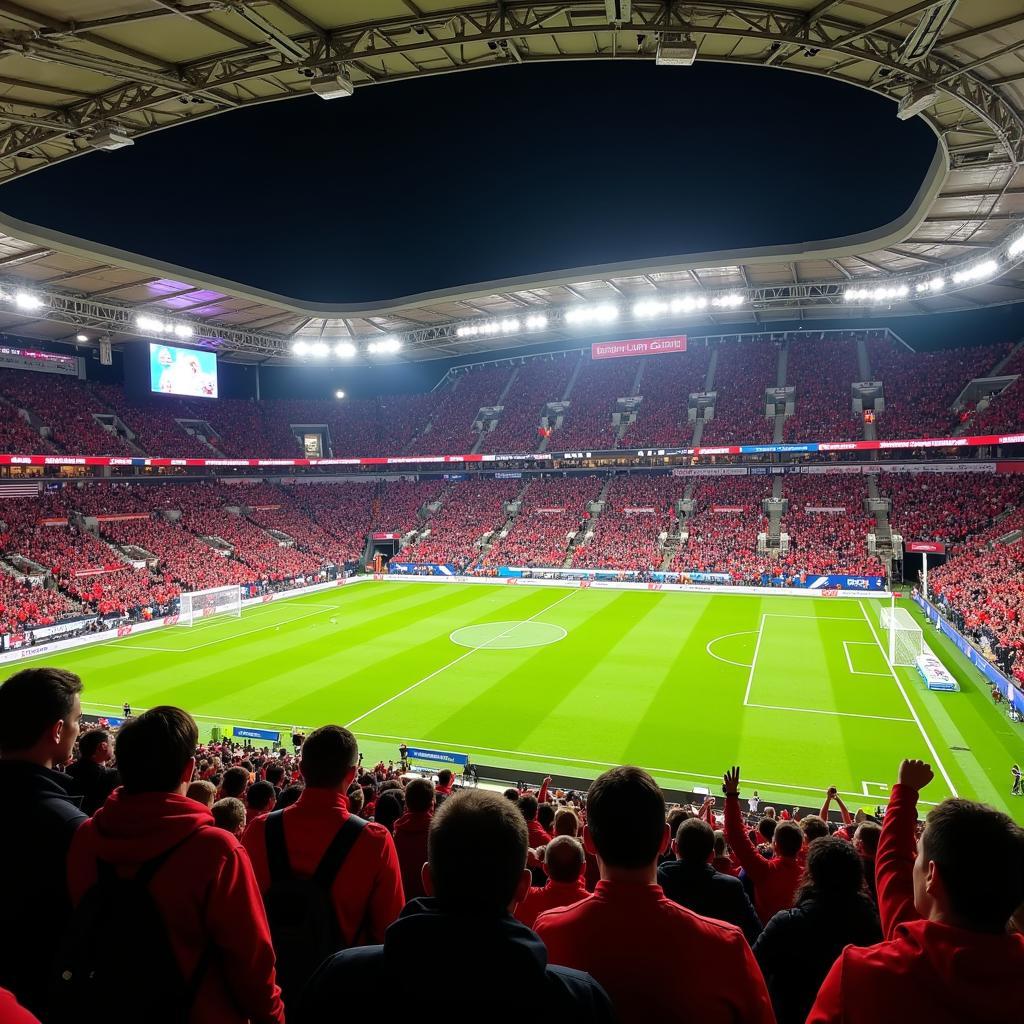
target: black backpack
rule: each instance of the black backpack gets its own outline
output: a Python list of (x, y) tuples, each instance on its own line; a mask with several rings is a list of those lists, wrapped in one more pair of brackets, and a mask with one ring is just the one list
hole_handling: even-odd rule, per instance
[(267, 815), (265, 828), (270, 884), (264, 895), (264, 903), (276, 955), (277, 980), (286, 1006), (297, 1007), (305, 985), (323, 961), (346, 946), (355, 936), (348, 940), (341, 933), (331, 894), (333, 884), (344, 862), (367, 822), (354, 815), (349, 815), (337, 831), (312, 876), (308, 878), (297, 878), (289, 863), (285, 841), (282, 810)]
[(181, 1024), (187, 1020), (208, 964), (209, 950), (204, 952), (191, 979), (183, 978), (164, 919), (148, 887), (155, 874), (195, 833), (141, 865), (133, 878), (119, 877), (113, 864), (97, 859), (97, 879), (76, 908), (59, 947), (48, 1022), (55, 1024), (80, 1024), (87, 1007), (103, 1007), (103, 1019), (111, 1024), (144, 1021), (148, 1024)]

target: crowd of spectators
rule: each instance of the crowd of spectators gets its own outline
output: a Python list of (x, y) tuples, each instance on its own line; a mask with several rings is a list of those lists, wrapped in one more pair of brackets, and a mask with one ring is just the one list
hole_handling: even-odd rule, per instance
[(618, 410), (617, 399), (630, 396), (633, 391), (633, 384), (641, 364), (639, 358), (620, 358), (606, 361), (585, 361), (569, 394), (569, 406), (560, 428), (555, 430), (549, 443), (549, 449), (559, 451), (571, 451), (580, 448), (610, 449), (614, 447), (618, 428), (613, 423), (613, 414)]
[(106, 384), (95, 384), (91, 387), (101, 401), (110, 407), (135, 436), (134, 443), (149, 455), (160, 457), (210, 458), (216, 455), (216, 436), (209, 436), (206, 444), (182, 426), (179, 420), (204, 421), (201, 408), (198, 414), (192, 410), (184, 399), (168, 396), (131, 396), (119, 386)]
[(713, 388), (717, 394), (713, 418), (705, 424), (701, 440), (702, 445), (718, 445), (769, 442), (773, 435), (773, 420), (765, 416), (765, 389), (776, 385), (779, 348), (777, 343), (762, 341), (730, 341), (719, 343)]
[[(0, 872), (16, 881), (0, 904), (0, 1009), (13, 1024), (78, 1020), (91, 998), (104, 998), (108, 1020), (165, 1020), (317, 1024), (336, 1019), (339, 1006), (358, 1020), (373, 1016), (387, 985), (401, 978), (424, 1020), (469, 1016), (501, 992), (502, 1015), (584, 1022), (704, 1024), (867, 1024), (917, 1014), (932, 1024), (1011, 1024), (1019, 1019), (1019, 978), (1024, 975), (1024, 831), (1006, 813), (956, 797), (932, 806), (922, 827), (917, 811), (934, 774), (924, 761), (902, 761), (885, 811), (850, 813), (834, 787), (824, 793), (819, 813), (762, 812), (736, 766), (723, 773), (724, 814), (715, 799), (671, 808), (650, 774), (632, 766), (610, 767), (581, 796), (553, 786), (458, 790), (447, 768), (432, 780), (391, 765), (364, 766), (353, 734), (330, 724), (309, 734), (296, 753), (200, 741), (196, 722), (178, 707), (154, 707), (118, 728), (80, 732), (82, 681), (68, 670), (25, 669), (0, 684), (0, 780), (15, 828), (0, 846)], [(437, 956), (458, 956), (458, 983), (438, 984)]]
[(28, 454), (50, 454), (58, 450), (41, 435), (39, 431), (29, 425), (14, 406), (0, 401), (0, 447), (4, 452)]
[(859, 439), (862, 435), (862, 424), (852, 411), (852, 383), (859, 379), (856, 341), (841, 332), (821, 332), (820, 336), (792, 339), (788, 346), (786, 385), (794, 387), (794, 414), (785, 418), (782, 435), (786, 441), (805, 441), (813, 439), (836, 440)]
[(711, 349), (706, 342), (698, 341), (684, 353), (650, 357), (645, 357), (640, 389), (643, 400), (637, 417), (627, 428), (618, 446), (624, 448), (686, 445), (692, 438), (694, 424), (688, 420), (689, 394), (703, 391)]
[(421, 440), (434, 453), (464, 454), (470, 452), (479, 435), (473, 428), (481, 408), (497, 406), (499, 398), (514, 371), (508, 366), (492, 366), (472, 370), (457, 377), (452, 388), (438, 392), (438, 402), (431, 416), (429, 430)]

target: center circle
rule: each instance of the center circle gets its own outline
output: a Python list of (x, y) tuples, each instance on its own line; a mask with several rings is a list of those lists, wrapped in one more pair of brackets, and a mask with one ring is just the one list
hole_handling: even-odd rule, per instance
[(536, 647), (555, 643), (565, 638), (567, 631), (561, 627), (547, 623), (526, 620), (490, 622), (462, 627), (453, 631), (450, 635), (451, 641), (461, 646), (476, 649), (501, 650)]

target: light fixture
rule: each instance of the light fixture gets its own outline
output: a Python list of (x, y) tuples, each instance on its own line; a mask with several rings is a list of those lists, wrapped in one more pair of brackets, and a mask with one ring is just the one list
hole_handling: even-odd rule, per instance
[(323, 358), (327, 356), (330, 350), (328, 345), (321, 341), (315, 342), (310, 346), (310, 354), (317, 358)]
[(993, 276), (998, 272), (999, 266), (996, 260), (988, 259), (976, 265), (954, 273), (952, 279), (954, 283), (960, 284), (983, 280)]
[(1015, 241), (1011, 243), (1007, 251), (1007, 257), (1012, 260), (1016, 259), (1020, 255), (1024, 254), (1024, 233), (1022, 233)]
[(93, 149), (108, 151), (113, 151), (134, 145), (134, 140), (122, 131), (117, 129), (106, 129), (93, 134), (86, 139), (86, 145)]
[(186, 324), (179, 324), (174, 326), (173, 331), (176, 337), (183, 339), (192, 337), (194, 333), (193, 328)]
[(401, 341), (394, 337), (387, 337), (374, 342), (369, 343), (367, 347), (369, 353), (374, 354), (391, 354), (400, 350), (402, 346)]
[(526, 318), (525, 325), (528, 330), (541, 330), (546, 328), (548, 323), (548, 317), (542, 314), (532, 314)]
[(350, 77), (341, 70), (335, 74), (321, 74), (310, 79), (310, 89), (324, 100), (330, 100), (352, 96), (355, 88)]
[(76, 335), (76, 340), (80, 343), (84, 343), (89, 341), (89, 337), (82, 333)]
[(167, 329), (166, 325), (161, 321), (152, 317), (143, 315), (136, 318), (136, 325), (139, 330), (144, 332), (159, 333), (165, 333)]
[(293, 344), (292, 349), (293, 354), (300, 357), (306, 356), (309, 352), (309, 346), (307, 342), (303, 341), (298, 341)]
[(917, 284), (916, 289), (917, 293), (937, 293), (943, 291), (946, 285), (945, 279), (941, 277), (936, 277), (926, 281)]
[(897, 117), (901, 120), (908, 120), (932, 106), (939, 98), (938, 87), (923, 85), (908, 92), (898, 103)]
[(711, 305), (720, 308), (735, 308), (744, 304), (746, 300), (742, 294), (736, 293), (727, 293), (727, 294), (714, 297), (711, 301)]
[(338, 342), (335, 347), (335, 355), (340, 358), (351, 358), (355, 356), (357, 352), (356, 346), (350, 342)]
[(19, 291), (14, 298), (15, 304), (19, 309), (28, 310), (34, 310), (38, 309), (44, 304), (42, 299), (23, 291)]
[(657, 66), (692, 66), (695, 62), (697, 54), (697, 46), (689, 38), (681, 41), (659, 41), (657, 49), (655, 62)]
[(340, 400), (345, 398), (345, 392), (339, 389), (335, 391), (335, 398)]
[(568, 310), (565, 315), (566, 324), (581, 325), (606, 323), (616, 320), (619, 315), (619, 308), (611, 304), (601, 304), (593, 306), (581, 306)]
[(905, 285), (881, 286), (871, 289), (867, 288), (861, 289), (848, 289), (844, 295), (846, 301), (886, 302), (907, 297), (909, 293), (909, 286)]

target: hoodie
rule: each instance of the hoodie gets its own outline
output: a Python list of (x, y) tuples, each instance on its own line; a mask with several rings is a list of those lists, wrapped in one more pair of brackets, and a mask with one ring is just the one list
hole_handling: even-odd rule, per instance
[(29, 762), (5, 760), (0, 761), (0, 788), (5, 798), (5, 820), (9, 823), (0, 842), (0, 876), (5, 880), (0, 896), (0, 986), (12, 991), (22, 1005), (41, 1017), (43, 1013), (54, 935), (61, 932), (69, 919), (71, 909), (66, 882), (66, 859), (73, 837), (87, 816), (80, 809), (81, 798), (69, 794), (70, 780), (63, 774)]
[(895, 785), (884, 821), (876, 859), (876, 876), (882, 931), (887, 940), (867, 948), (847, 947), (828, 973), (806, 1024), (879, 1024), (879, 1007), (887, 1008), (885, 1019), (914, 1019), (936, 1024), (1018, 1024), (1021, 1018), (1020, 981), (1024, 976), (1024, 935), (981, 933), (919, 918), (913, 906), (912, 870), (915, 853), (914, 829), (917, 818), (917, 792), (908, 786)]
[(163, 917), (184, 979), (192, 977), (205, 950), (212, 946), (213, 952), (192, 1008), (189, 1024), (283, 1024), (284, 1013), (274, 973), (274, 956), (264, 909), (248, 858), (236, 838), (214, 826), (211, 812), (203, 805), (175, 793), (146, 793), (129, 795), (120, 787), (76, 834), (68, 859), (68, 878), (72, 901), (76, 905), (96, 880), (96, 861), (111, 862), (124, 877), (131, 877), (141, 865), (191, 836), (161, 867), (151, 881), (149, 889)]
[[(548, 965), (546, 949), (535, 933), (505, 912), (498, 916), (450, 912), (435, 898), (412, 900), (386, 932), (384, 944), (345, 950), (325, 962), (310, 982), (299, 1018), (300, 1024), (317, 1024), (337, 1018), (338, 1007), (344, 1007), (346, 1019), (369, 1019), (380, 1014), (382, 993), (389, 991), (397, 977), (414, 1002), (408, 1005), (418, 1020), (473, 1019), (500, 998), (501, 1019), (533, 1020), (542, 1006), (545, 1018), (570, 1024), (586, 1022), (601, 1024), (614, 1020), (608, 998), (599, 985), (586, 973)], [(445, 978), (438, 974), (439, 956), (442, 963), (454, 956), (459, 964), (459, 975)]]
[(411, 900), (425, 895), (421, 877), (422, 866), (427, 862), (427, 839), (432, 816), (432, 811), (406, 812), (395, 822), (393, 839), (398, 858), (405, 898)]

